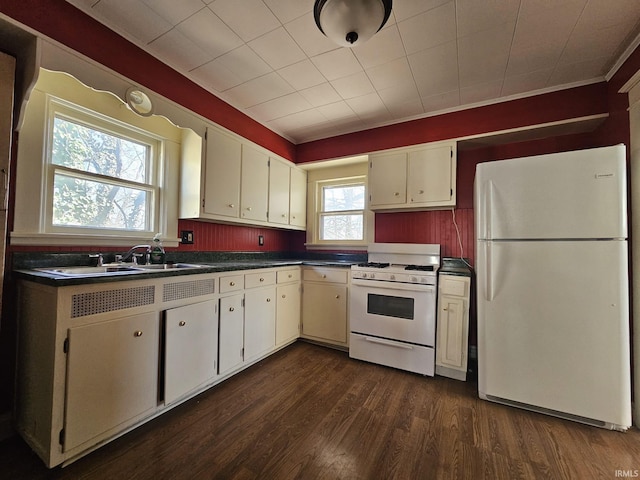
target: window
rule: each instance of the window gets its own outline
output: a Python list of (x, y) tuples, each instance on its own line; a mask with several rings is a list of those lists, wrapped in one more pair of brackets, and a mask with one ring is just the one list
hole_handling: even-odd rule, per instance
[(121, 99), (112, 93), (88, 87), (70, 75), (41, 68), (24, 111), (17, 153), (14, 223), (10, 242), (15, 245), (102, 246), (129, 247), (137, 243), (149, 243), (155, 234), (160, 232), (165, 246), (177, 246), (179, 179), (183, 136), (192, 132), (178, 127), (163, 116), (143, 117), (132, 112)]
[(51, 192), (51, 211), (49, 227), (52, 232), (79, 229), (94, 229), (124, 231), (153, 232), (155, 225), (153, 217), (153, 206), (159, 190), (155, 184), (155, 167), (158, 163), (159, 142), (150, 137), (83, 112), (75, 111), (70, 107), (54, 104), (55, 112), (51, 119), (51, 138), (49, 156), (49, 167), (52, 171), (53, 185)]
[(307, 176), (308, 183), (306, 247), (310, 249), (335, 249), (364, 250), (373, 239), (374, 233), (374, 214), (367, 209), (367, 183), (368, 157), (362, 156), (325, 162), (321, 165), (308, 169)]
[(364, 219), (365, 197), (365, 182), (338, 184), (331, 184), (320, 186), (320, 201), (321, 207), (319, 215), (319, 241), (364, 241)]

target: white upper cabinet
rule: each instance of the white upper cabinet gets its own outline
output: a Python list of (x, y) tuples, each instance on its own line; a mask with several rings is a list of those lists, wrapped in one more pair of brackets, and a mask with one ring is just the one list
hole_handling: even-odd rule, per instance
[(423, 210), (453, 207), (456, 202), (456, 143), (447, 144), (425, 145), (372, 154), (369, 163), (369, 187), (370, 191), (369, 206), (370, 210)]
[(306, 173), (287, 160), (276, 157), (270, 152), (236, 135), (214, 127), (208, 127), (206, 138), (206, 147), (202, 149), (202, 138), (194, 134), (183, 139), (180, 204), (180, 218), (275, 227), (302, 230), (306, 229)]

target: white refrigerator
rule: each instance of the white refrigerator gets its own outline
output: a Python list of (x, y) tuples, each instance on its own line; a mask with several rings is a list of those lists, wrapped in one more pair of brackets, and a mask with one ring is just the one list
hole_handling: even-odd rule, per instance
[(478, 335), (478, 385), (481, 398), (611, 429), (624, 430), (631, 426), (631, 393), (627, 235), (626, 153), (624, 145), (483, 163), (476, 168), (474, 206), (475, 210)]

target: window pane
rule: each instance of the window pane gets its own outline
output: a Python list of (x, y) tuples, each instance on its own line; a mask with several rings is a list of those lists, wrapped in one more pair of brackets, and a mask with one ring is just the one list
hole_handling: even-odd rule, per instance
[(323, 211), (327, 212), (351, 210), (363, 210), (365, 203), (365, 189), (364, 185), (350, 185), (346, 186), (332, 186), (323, 188)]
[(348, 215), (326, 215), (321, 217), (321, 240), (363, 240), (363, 214), (350, 214)]
[(61, 226), (131, 230), (143, 231), (148, 229), (147, 208), (150, 199), (147, 191), (78, 178), (60, 174), (56, 174), (54, 180), (53, 211), (52, 225)]
[(54, 123), (52, 154), (52, 163), (79, 170), (147, 184), (147, 166), (150, 146), (125, 139), (60, 118), (56, 116)]

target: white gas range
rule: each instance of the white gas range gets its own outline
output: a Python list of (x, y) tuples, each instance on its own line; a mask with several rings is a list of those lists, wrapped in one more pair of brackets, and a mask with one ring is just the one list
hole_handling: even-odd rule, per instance
[(368, 263), (351, 266), (352, 282), (350, 302), (350, 357), (427, 375), (434, 376), (435, 360), (436, 295), (437, 273), (440, 263), (440, 244), (375, 243), (368, 246)]

